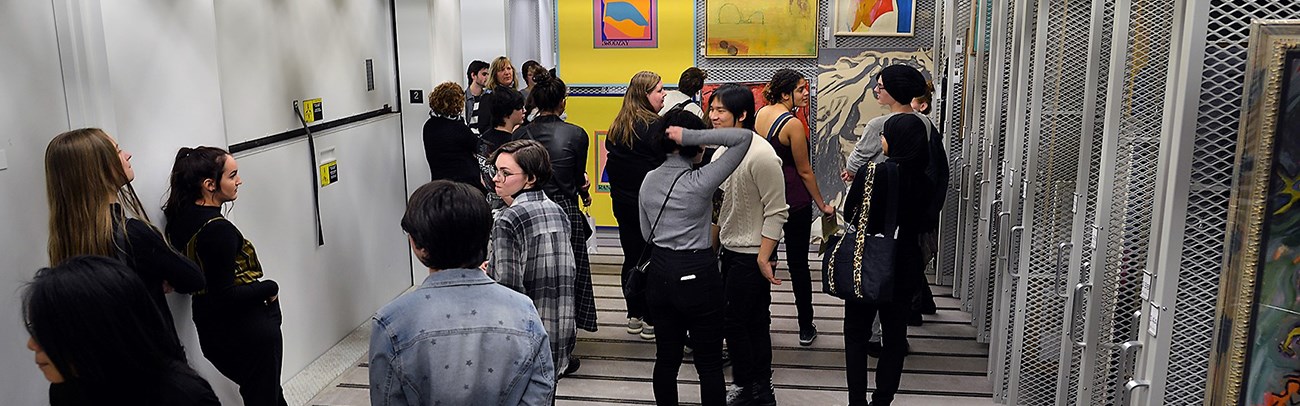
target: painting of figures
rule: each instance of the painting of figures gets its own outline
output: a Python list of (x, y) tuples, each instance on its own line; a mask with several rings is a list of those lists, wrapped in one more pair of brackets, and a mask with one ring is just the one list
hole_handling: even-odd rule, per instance
[(658, 0), (595, 0), (593, 9), (594, 25), (594, 48), (654, 48), (658, 46), (657, 26)]
[(907, 64), (918, 68), (928, 80), (934, 61), (927, 49), (823, 49), (819, 55), (816, 88), (815, 135), (813, 149), (814, 170), (818, 175), (819, 188), (827, 202), (840, 209), (842, 200), (847, 191), (847, 186), (839, 176), (856, 142), (861, 138), (868, 121), (888, 113), (888, 108), (878, 103), (873, 91), (878, 75), (883, 68), (896, 64)]
[(816, 0), (706, 0), (706, 29), (707, 42), (706, 57), (815, 57), (817, 53), (817, 38), (818, 6)]
[(912, 36), (915, 19), (915, 0), (833, 0), (835, 35), (876, 36)]

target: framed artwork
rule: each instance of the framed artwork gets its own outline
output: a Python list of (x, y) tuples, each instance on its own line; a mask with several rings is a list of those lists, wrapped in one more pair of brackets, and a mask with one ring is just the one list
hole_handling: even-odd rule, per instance
[(817, 38), (818, 4), (816, 0), (704, 0), (706, 5), (706, 24), (705, 28), (707, 41), (704, 57), (815, 57), (817, 53)]
[(1216, 330), (1218, 339), (1213, 348), (1208, 404), (1238, 404), (1261, 405), (1288, 404), (1300, 396), (1300, 21), (1263, 20), (1252, 23), (1233, 186), (1229, 203), (1228, 231)]
[(887, 114), (888, 108), (878, 103), (874, 93), (877, 77), (883, 68), (896, 64), (907, 64), (917, 68), (927, 78), (932, 78), (933, 58), (927, 49), (874, 48), (833, 48), (821, 50), (818, 59), (818, 73), (816, 91), (816, 110), (814, 114), (816, 136), (812, 145), (814, 170), (818, 175), (818, 185), (825, 201), (836, 207), (842, 207), (841, 202), (847, 192), (847, 185), (839, 176), (858, 139), (864, 136), (866, 124), (869, 120)]
[(916, 7), (915, 0), (831, 0), (834, 8), (834, 19), (833, 23), (835, 35), (850, 36), (912, 36), (914, 28)]
[(656, 48), (658, 44), (658, 0), (594, 0), (593, 8), (594, 48)]
[(609, 181), (609, 176), (607, 171), (608, 153), (605, 143), (607, 136), (607, 131), (598, 129), (595, 133), (595, 142), (593, 143), (596, 147), (596, 157), (598, 180), (596, 183), (596, 193), (607, 194), (611, 192)]

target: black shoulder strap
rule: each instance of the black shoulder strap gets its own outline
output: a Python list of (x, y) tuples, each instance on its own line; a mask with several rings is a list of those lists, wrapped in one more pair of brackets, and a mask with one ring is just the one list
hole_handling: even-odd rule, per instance
[[(659, 221), (661, 219), (667, 203), (676, 184), (684, 174), (690, 171), (692, 169), (687, 169), (678, 174), (675, 178), (666, 194), (663, 202), (655, 220), (652, 225), (647, 242), (653, 245), (653, 237)], [(649, 250), (643, 250), (643, 252), (637, 263), (642, 263), (645, 259), (644, 257), (648, 254)]]

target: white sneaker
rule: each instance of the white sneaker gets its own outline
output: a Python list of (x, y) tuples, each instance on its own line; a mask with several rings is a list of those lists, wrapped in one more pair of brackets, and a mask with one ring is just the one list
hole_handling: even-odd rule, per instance
[(633, 317), (629, 317), (627, 320), (627, 334), (640, 334), (643, 330), (643, 323), (641, 319)]
[(655, 340), (656, 336), (655, 335), (654, 327), (648, 323), (643, 323), (643, 327), (640, 332), (640, 337), (645, 340)]

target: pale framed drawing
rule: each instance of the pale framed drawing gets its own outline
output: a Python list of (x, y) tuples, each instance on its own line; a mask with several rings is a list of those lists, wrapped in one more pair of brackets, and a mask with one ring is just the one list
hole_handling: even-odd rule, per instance
[(1233, 187), (1230, 200), (1224, 265), (1220, 285), (1220, 296), (1207, 404), (1287, 404), (1300, 396), (1300, 218), (1300, 20), (1263, 20), (1252, 23)]
[(915, 0), (831, 0), (834, 13), (833, 25), (835, 35), (848, 36), (912, 36), (915, 24), (916, 5)]
[(741, 58), (750, 57), (817, 57), (818, 0), (704, 0), (706, 7), (706, 43), (705, 57)]
[(654, 48), (658, 46), (658, 0), (594, 0), (593, 6), (594, 48)]

